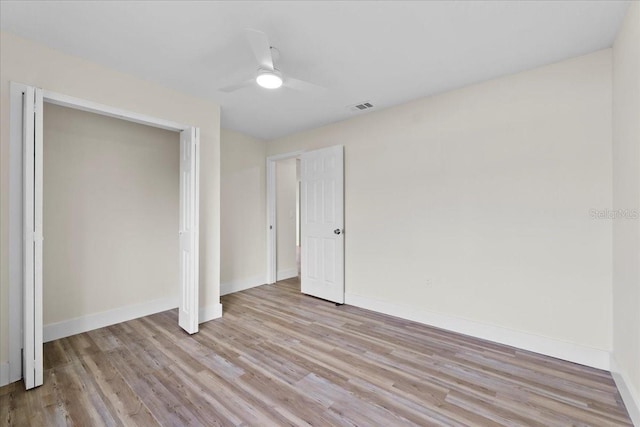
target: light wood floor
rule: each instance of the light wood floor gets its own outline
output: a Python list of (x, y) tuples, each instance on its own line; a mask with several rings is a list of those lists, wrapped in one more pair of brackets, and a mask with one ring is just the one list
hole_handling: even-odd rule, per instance
[(26, 393), (20, 382), (0, 388), (0, 425), (72, 425), (83, 426), (106, 425), (225, 425), (304, 425), (395, 426), (399, 425), (442, 426), (627, 426), (632, 425), (609, 373), (475, 339), (345, 305), (339, 306), (300, 294), (298, 281), (291, 280), (222, 297), (224, 318), (201, 325), (201, 332), (189, 337), (178, 328), (176, 311), (165, 312), (45, 344), (45, 385)]

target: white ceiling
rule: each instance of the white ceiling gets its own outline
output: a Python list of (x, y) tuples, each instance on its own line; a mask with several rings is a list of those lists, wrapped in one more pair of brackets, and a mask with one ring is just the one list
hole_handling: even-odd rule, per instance
[[(370, 100), (377, 109), (610, 47), (629, 5), (626, 1), (514, 1), (334, 2), (199, 2), (33, 1), (15, 2), (3, 0), (0, 4), (0, 24), (2, 29), (66, 52), (220, 104), (222, 108), (222, 125), (266, 140), (366, 113), (353, 113), (346, 106)], [(329, 88), (323, 96), (284, 88), (272, 91), (253, 86), (231, 93), (220, 93), (217, 89), (252, 76), (257, 66), (244, 34), (244, 28), (258, 29), (268, 34), (271, 44), (281, 52), (277, 66), (285, 73)]]

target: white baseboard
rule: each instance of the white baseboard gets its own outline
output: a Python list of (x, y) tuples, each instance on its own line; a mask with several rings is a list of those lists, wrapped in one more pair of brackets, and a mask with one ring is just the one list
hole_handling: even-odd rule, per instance
[(632, 421), (635, 427), (640, 427), (640, 394), (628, 377), (626, 373), (622, 372), (619, 366), (616, 362), (614, 355), (612, 353), (611, 360), (611, 373)]
[(178, 306), (178, 301), (176, 297), (170, 297), (119, 308), (86, 316), (71, 319), (56, 323), (45, 325), (43, 329), (43, 341), (47, 342), (58, 339), (104, 327), (164, 311), (174, 309)]
[(203, 323), (212, 320), (222, 317), (222, 304), (218, 303), (212, 305), (200, 307), (199, 310), (199, 323)]
[(221, 283), (220, 288), (220, 296), (225, 295), (237, 292), (255, 287), (260, 286), (266, 283), (264, 276), (260, 275), (261, 276), (254, 276), (249, 278), (236, 280), (229, 282)]
[[(171, 298), (165, 298), (143, 303), (72, 319), (44, 326), (43, 331), (43, 341), (47, 342), (100, 328), (161, 312), (177, 308), (179, 304), (177, 298), (173, 297)], [(222, 317), (222, 304), (218, 303), (213, 305), (201, 307), (199, 309), (199, 323), (205, 322)]]
[(474, 321), (389, 303), (375, 299), (347, 293), (345, 297), (345, 303), (359, 307), (413, 321), (459, 333), (503, 344), (604, 370), (610, 370), (610, 351), (592, 348), (537, 335)]
[(298, 272), (297, 268), (298, 267), (290, 269), (282, 270), (277, 271), (276, 279), (277, 281), (284, 280), (298, 276)]
[(9, 384), (9, 363), (8, 361), (6, 362), (0, 362), (0, 387)]

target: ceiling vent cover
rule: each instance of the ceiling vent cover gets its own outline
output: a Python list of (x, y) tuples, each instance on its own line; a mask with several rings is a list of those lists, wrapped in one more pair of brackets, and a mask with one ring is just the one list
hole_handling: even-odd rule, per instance
[(352, 111), (356, 112), (368, 110), (374, 107), (374, 106), (370, 101), (366, 101), (364, 102), (348, 106), (347, 108)]

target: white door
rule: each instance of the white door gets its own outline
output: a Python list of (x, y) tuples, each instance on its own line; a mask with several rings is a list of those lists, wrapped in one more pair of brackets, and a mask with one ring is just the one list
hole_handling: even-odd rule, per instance
[(192, 334), (198, 332), (199, 258), (199, 168), (198, 162), (199, 156), (199, 128), (188, 128), (180, 133), (180, 229), (179, 233), (180, 247), (180, 287), (181, 291), (179, 309), (179, 324), (187, 333)]
[(42, 290), (43, 198), (43, 94), (41, 89), (26, 86), (23, 96), (23, 197), (24, 242), (23, 247), (23, 305), (23, 377), (26, 389), (30, 389), (43, 384), (43, 349), (42, 334), (43, 330), (42, 307)]
[(303, 293), (338, 303), (344, 303), (344, 181), (343, 146), (335, 146), (305, 153), (300, 156), (301, 164), (301, 288)]

